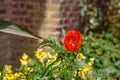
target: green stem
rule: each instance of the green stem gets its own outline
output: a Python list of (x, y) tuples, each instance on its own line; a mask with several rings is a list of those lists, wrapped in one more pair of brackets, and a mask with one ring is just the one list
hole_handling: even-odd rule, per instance
[(49, 65), (44, 71), (41, 76), (42, 79), (43, 75), (44, 77), (47, 71), (52, 65), (58, 61), (58, 57), (54, 62)]
[(73, 53), (72, 52), (73, 56), (73, 59), (70, 61), (73, 62), (76, 57), (78, 53), (77, 51), (77, 54)]
[(9, 66), (5, 65), (2, 70), (0, 78), (0, 80), (3, 80), (4, 78), (5, 73), (6, 69), (6, 68)]

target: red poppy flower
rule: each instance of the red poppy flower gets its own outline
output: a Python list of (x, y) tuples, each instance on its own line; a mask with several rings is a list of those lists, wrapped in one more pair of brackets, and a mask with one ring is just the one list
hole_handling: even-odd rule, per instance
[(65, 39), (64, 40), (64, 45), (67, 51), (70, 52), (75, 52), (81, 47), (82, 43), (82, 36), (80, 32), (78, 31), (69, 31), (66, 35)]

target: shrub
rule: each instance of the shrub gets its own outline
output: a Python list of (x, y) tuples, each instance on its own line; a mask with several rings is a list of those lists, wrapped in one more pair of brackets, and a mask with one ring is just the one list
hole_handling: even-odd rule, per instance
[[(66, 35), (64, 41), (65, 42), (61, 44), (56, 38), (51, 38), (45, 39), (36, 35), (30, 31), (26, 30), (28, 29), (21, 28), (21, 26), (14, 25), (10, 23), (6, 24), (8, 23), (4, 21), (0, 23), (3, 27), (0, 27), (0, 29), (4, 32), (6, 32), (11, 33), (5, 28), (13, 29), (16, 33), (18, 29), (18, 31), (17, 35), (23, 35), (18, 33), (20, 33), (20, 32), (25, 34), (22, 36), (26, 36), (39, 39), (43, 39), (42, 40), (39, 45), (37, 50), (34, 52), (33, 53), (33, 58), (29, 58), (27, 54), (25, 52), (23, 55), (20, 59), (21, 66), (17, 69), (12, 70), (12, 65), (5, 65), (0, 73), (0, 80), (110, 80), (114, 79), (116, 80), (120, 79), (120, 53), (120, 41), (115, 38), (111, 32), (106, 33), (104, 32), (101, 34), (95, 34), (91, 32), (86, 36), (85, 34), (83, 37), (79, 31), (69, 31)], [(45, 46), (46, 47), (50, 47), (52, 49), (48, 52), (44, 51)], [(15, 34), (13, 31), (12, 34)]]

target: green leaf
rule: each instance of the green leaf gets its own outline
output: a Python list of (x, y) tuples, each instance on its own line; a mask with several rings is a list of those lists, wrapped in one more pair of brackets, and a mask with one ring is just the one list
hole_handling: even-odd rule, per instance
[(77, 65), (80, 67), (84, 67), (88, 65), (87, 64), (81, 61), (76, 60), (75, 63)]
[(66, 33), (64, 29), (62, 27), (62, 33), (65, 38)]
[(33, 58), (39, 67), (42, 69), (43, 65), (40, 61), (35, 55), (34, 53)]
[(44, 39), (39, 45), (38, 47), (42, 48), (46, 46), (48, 46), (55, 50), (57, 53), (61, 53), (61, 50), (63, 52), (64, 51), (62, 46), (56, 38), (47, 38), (49, 39)]
[(0, 31), (3, 32), (11, 34), (13, 34), (26, 37), (34, 38), (43, 39), (43, 38), (35, 34), (31, 31), (27, 29), (22, 26), (16, 24), (6, 21), (0, 20)]
[(40, 80), (48, 80), (48, 77), (42, 77), (42, 79)]
[(5, 73), (7, 66), (8, 65), (5, 65), (2, 70), (1, 73), (0, 80), (3, 80)]
[(0, 20), (0, 29), (3, 29), (8, 28), (6, 27), (12, 24), (8, 22), (6, 24), (6, 21)]

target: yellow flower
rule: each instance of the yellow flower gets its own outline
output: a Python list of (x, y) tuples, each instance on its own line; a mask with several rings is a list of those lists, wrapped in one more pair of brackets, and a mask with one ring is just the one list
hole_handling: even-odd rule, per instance
[(73, 77), (72, 80), (75, 80)]
[[(52, 56), (49, 52), (48, 57), (48, 63), (47, 61), (46, 66), (50, 65), (52, 63), (57, 59), (58, 55), (57, 53), (53, 55)], [(61, 62), (60, 61), (55, 65), (54, 66), (54, 67), (60, 64)]]
[(14, 75), (16, 79), (20, 77), (22, 74), (23, 76), (22, 72), (17, 72), (19, 73), (15, 73)]
[(88, 62), (88, 66), (92, 66), (94, 63), (95, 58), (90, 58), (90, 61)]
[(3, 80), (15, 80), (15, 77), (12, 70), (12, 66), (10, 65), (8, 66), (7, 66)]
[(90, 58), (90, 61), (94, 61), (96, 59), (94, 58)]
[(61, 60), (56, 63), (56, 65), (55, 63), (53, 67), (55, 67), (59, 65), (60, 65), (61, 61)]
[(22, 58), (20, 60), (21, 65), (28, 65), (26, 64), (30, 63), (31, 59), (30, 60), (28, 56), (25, 52), (22, 56)]
[(84, 79), (86, 79), (87, 74), (91, 72), (92, 70), (92, 66), (94, 63), (95, 58), (91, 58), (89, 59), (90, 61), (89, 60), (88, 65), (82, 68), (79, 68), (78, 71), (78, 76), (79, 76)]
[(41, 48), (40, 50), (39, 47), (36, 52), (35, 50), (35, 55), (40, 61), (41, 62), (43, 63), (43, 60), (47, 57), (47, 53), (43, 52)]
[(12, 73), (12, 65), (8, 65), (6, 69), (6, 73)]
[(87, 58), (81, 53), (79, 54), (77, 54), (77, 60), (82, 60), (83, 61)]
[(74, 77), (78, 76), (77, 75), (77, 71), (74, 72)]
[(33, 72), (34, 70), (34, 69), (29, 67), (25, 67), (24, 70), (26, 72)]
[(36, 54), (40, 54), (38, 53), (42, 52), (42, 49), (38, 48), (35, 52)]
[(67, 68), (67, 65), (62, 66), (65, 68)]
[[(57, 53), (56, 53), (52, 55), (49, 51), (48, 53), (43, 51), (41, 51), (43, 50), (38, 48), (35, 52), (35, 56), (40, 60), (40, 62), (44, 63), (43, 62), (46, 57), (48, 59), (46, 63), (46, 66), (50, 65), (52, 63), (57, 59), (58, 55)], [(58, 62), (55, 66), (59, 65), (61, 62)]]
[(87, 75), (92, 69), (93, 68), (87, 66), (83, 68), (79, 68), (78, 71), (78, 76), (79, 76), (84, 79), (85, 79)]

